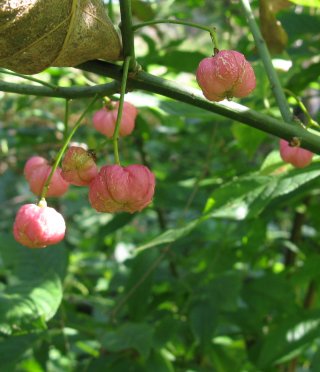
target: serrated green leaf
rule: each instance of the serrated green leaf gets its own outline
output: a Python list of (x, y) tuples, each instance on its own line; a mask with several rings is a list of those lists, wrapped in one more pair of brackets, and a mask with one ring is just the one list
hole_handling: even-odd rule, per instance
[(172, 243), (181, 238), (187, 235), (201, 223), (202, 219), (200, 218), (189, 223), (181, 228), (174, 229), (170, 229), (153, 239), (149, 242), (143, 245), (139, 246), (136, 250), (137, 253), (149, 248), (151, 248), (159, 245)]
[(238, 178), (213, 192), (210, 198), (214, 201), (211, 212), (210, 213), (211, 217), (221, 217), (241, 220), (248, 217), (253, 218), (257, 216), (273, 201), (282, 197), (286, 197), (302, 188), (320, 176), (320, 171), (316, 163), (304, 169), (295, 169), (279, 174), (274, 174), (266, 176), (257, 174), (248, 175)]
[(144, 323), (126, 323), (117, 330), (115, 331), (109, 331), (105, 333), (101, 340), (102, 345), (110, 352), (116, 352), (128, 349), (134, 349), (138, 351), (143, 357), (147, 357), (150, 351), (152, 343), (153, 332), (152, 327)]

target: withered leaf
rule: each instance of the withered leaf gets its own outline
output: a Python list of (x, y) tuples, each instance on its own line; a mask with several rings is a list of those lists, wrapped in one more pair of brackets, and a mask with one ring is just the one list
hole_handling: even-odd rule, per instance
[(74, 66), (92, 59), (119, 60), (122, 52), (119, 34), (107, 15), (101, 0), (0, 0), (0, 66), (25, 74), (35, 74), (50, 66)]
[(277, 19), (275, 15), (280, 10), (290, 6), (290, 2), (286, 0), (259, 0), (260, 25), (262, 34), (271, 53), (281, 53), (285, 48), (287, 44), (288, 40), (288, 36), (281, 24)]

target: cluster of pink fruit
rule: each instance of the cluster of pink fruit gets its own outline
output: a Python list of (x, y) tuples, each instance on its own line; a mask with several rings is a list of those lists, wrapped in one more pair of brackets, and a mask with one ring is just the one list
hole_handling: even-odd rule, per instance
[[(89, 200), (93, 208), (100, 212), (107, 212), (111, 213), (122, 211), (133, 213), (146, 207), (152, 201), (155, 185), (155, 177), (149, 169), (142, 165), (132, 165), (125, 167), (118, 165), (105, 165), (99, 171), (92, 155), (81, 147), (70, 147), (65, 156), (62, 163), (62, 169), (57, 168), (51, 180), (46, 196), (60, 196), (67, 191), (69, 184), (80, 186), (89, 186)], [(240, 98), (245, 97), (253, 91), (256, 85), (254, 70), (243, 54), (236, 51), (228, 50), (219, 51), (215, 50), (214, 56), (203, 59), (199, 64), (196, 75), (198, 83), (207, 99), (216, 102), (234, 97)], [(39, 205), (29, 204), (22, 206), (18, 212), (14, 225), (14, 235), (17, 241), (29, 247), (43, 247), (50, 244), (55, 244), (63, 238), (65, 233), (65, 224), (62, 216), (52, 208), (47, 207), (45, 200), (40, 200)], [(35, 195), (40, 196), (52, 168), (44, 158), (36, 156), (28, 160), (24, 169), (24, 173), (32, 191)], [(94, 128), (109, 138), (113, 137), (118, 110), (118, 103), (110, 102), (104, 108), (95, 113), (93, 118)], [(288, 162), (297, 167), (304, 167), (310, 163), (313, 154), (306, 150), (290, 146), (287, 141), (280, 140), (280, 153), (284, 161)], [(119, 131), (119, 136), (127, 136), (133, 131), (137, 114), (136, 107), (125, 101)]]
[[(101, 167), (100, 172), (91, 152), (87, 151), (81, 147), (71, 146), (67, 151), (62, 162), (62, 166), (56, 169), (50, 181), (46, 195), (48, 197), (58, 197), (67, 192), (69, 184), (89, 187), (89, 200), (92, 207), (98, 211), (112, 213), (122, 211), (132, 213), (143, 210), (152, 200), (155, 187), (155, 178), (152, 172), (145, 166), (137, 164), (124, 167), (117, 165), (106, 165)], [(57, 243), (64, 238), (66, 226), (62, 215), (48, 205), (42, 198), (38, 204), (27, 204), (22, 206), (17, 213), (13, 229), (15, 239), (21, 244), (31, 248), (40, 248)], [(24, 169), (24, 175), (29, 184), (30, 190), (36, 195), (40, 197), (52, 168), (46, 159), (38, 156), (33, 156), (26, 163)], [(112, 103), (97, 112), (93, 118), (94, 126), (98, 131), (111, 138), (114, 132), (118, 108), (118, 104)], [(124, 102), (123, 113), (119, 132), (120, 136), (125, 136), (130, 134), (134, 128), (137, 111), (135, 107), (128, 102)]]

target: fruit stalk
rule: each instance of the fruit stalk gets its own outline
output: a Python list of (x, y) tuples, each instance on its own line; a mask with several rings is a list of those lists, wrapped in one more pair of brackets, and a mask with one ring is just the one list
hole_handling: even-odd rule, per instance
[(113, 140), (114, 154), (116, 164), (121, 165), (119, 155), (118, 146), (118, 142), (120, 126), (122, 115), (123, 106), (125, 93), (126, 93), (126, 86), (131, 58), (131, 56), (128, 56), (125, 60), (125, 61), (123, 65), (123, 72), (120, 91), (120, 98), (117, 117), (114, 133), (112, 139)]
[(219, 48), (216, 36), (216, 28), (214, 27), (210, 27), (204, 26), (200, 24), (195, 23), (182, 20), (160, 19), (156, 19), (158, 20), (154, 20), (136, 24), (132, 26), (132, 30), (135, 31), (140, 28), (147, 26), (159, 24), (175, 24), (187, 26), (203, 30), (209, 32), (213, 45), (213, 47), (214, 51), (219, 49)]
[(52, 177), (58, 166), (62, 158), (65, 151), (66, 151), (67, 147), (73, 136), (81, 124), (82, 121), (85, 116), (89, 110), (97, 100), (98, 96), (96, 95), (85, 109), (79, 118), (67, 137), (66, 137), (62, 146), (58, 153), (49, 175), (46, 181), (42, 190), (42, 191), (38, 205), (45, 199)]

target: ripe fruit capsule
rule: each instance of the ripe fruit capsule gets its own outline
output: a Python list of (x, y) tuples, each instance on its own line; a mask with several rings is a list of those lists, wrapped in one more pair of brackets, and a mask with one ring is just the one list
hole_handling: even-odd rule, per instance
[(33, 204), (25, 204), (18, 210), (13, 227), (14, 238), (21, 244), (30, 248), (41, 248), (58, 243), (64, 238), (66, 226), (64, 219), (61, 214), (51, 207), (47, 207), (45, 203), (41, 206)]
[(100, 212), (106, 212), (111, 213), (123, 211), (132, 213), (140, 211), (148, 205), (152, 200), (154, 194), (155, 184), (155, 178), (152, 172), (146, 167), (142, 165), (132, 165), (125, 167), (117, 165), (103, 166), (96, 178), (91, 182), (89, 190), (89, 200), (93, 208)]
[[(93, 122), (95, 129), (109, 138), (112, 138), (115, 128), (116, 121), (118, 112), (119, 102), (111, 102), (111, 108), (105, 107), (95, 113), (93, 117)], [(132, 104), (128, 102), (124, 102), (123, 107), (122, 116), (120, 124), (119, 135), (123, 137), (129, 135), (133, 130), (135, 126), (135, 120), (138, 112), (136, 108)]]
[(314, 154), (311, 152), (300, 147), (296, 147), (290, 146), (289, 142), (285, 141), (286, 140), (281, 139), (279, 143), (280, 145), (280, 155), (283, 161), (289, 163), (298, 168), (302, 168), (308, 166), (311, 162)]
[(233, 97), (241, 98), (250, 94), (254, 89), (256, 85), (256, 81), (254, 71), (249, 62), (245, 59), (244, 55), (236, 51), (230, 50), (223, 50), (216, 53), (213, 57), (209, 57), (202, 60), (199, 65), (196, 74), (197, 81), (205, 96), (208, 100), (217, 102), (226, 98), (230, 99)]
[[(44, 185), (51, 171), (51, 167), (48, 163), (46, 159), (38, 156), (34, 156), (29, 159), (26, 163), (24, 169), (24, 174), (29, 184), (30, 189), (35, 195), (40, 196)], [(61, 176), (61, 168), (57, 168), (51, 180), (48, 191), (46, 197), (57, 197), (62, 195), (67, 192), (69, 185)]]
[(64, 158), (62, 162), (62, 172), (61, 174), (64, 180), (74, 185), (80, 186), (84, 186), (89, 184), (92, 180), (98, 173), (98, 168), (91, 154), (83, 148), (75, 146), (71, 146), (66, 153)]

